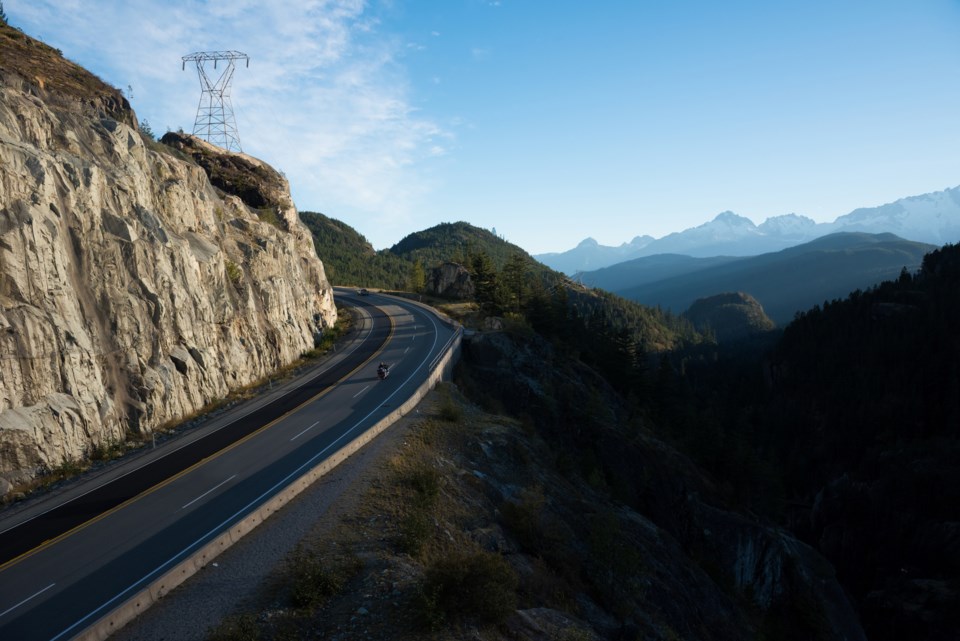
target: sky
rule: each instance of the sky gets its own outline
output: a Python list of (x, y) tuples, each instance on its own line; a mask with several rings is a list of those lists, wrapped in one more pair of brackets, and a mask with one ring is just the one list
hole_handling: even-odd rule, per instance
[(489, 229), (533, 254), (570, 249), (589, 236), (606, 245), (618, 245), (640, 235), (661, 236), (705, 223), (727, 209), (759, 223), (770, 217), (794, 212), (825, 223), (853, 210), (960, 185), (960, 0), (597, 0), (590, 2), (564, 0), (124, 0), (4, 0), (8, 21), (124, 91), (138, 115), (158, 136), (168, 130), (192, 131), (201, 92), (195, 66), (182, 69), (182, 56), (201, 51), (235, 50), (248, 54), (251, 64), (236, 69), (230, 93), (243, 150), (285, 173), (298, 210), (320, 212), (350, 224), (380, 250), (435, 224), (462, 220)]

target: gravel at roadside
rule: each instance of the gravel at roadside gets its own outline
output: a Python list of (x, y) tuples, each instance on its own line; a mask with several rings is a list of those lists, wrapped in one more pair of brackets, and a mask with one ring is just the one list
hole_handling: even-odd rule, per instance
[[(149, 610), (109, 638), (119, 641), (198, 641), (204, 639), (208, 630), (234, 611), (238, 605), (255, 596), (260, 585), (306, 535), (335, 527), (342, 516), (349, 514), (377, 470), (397, 447), (420, 412), (417, 408), (321, 479), (183, 584), (171, 592)], [(431, 403), (433, 391), (421, 403), (418, 408)]]

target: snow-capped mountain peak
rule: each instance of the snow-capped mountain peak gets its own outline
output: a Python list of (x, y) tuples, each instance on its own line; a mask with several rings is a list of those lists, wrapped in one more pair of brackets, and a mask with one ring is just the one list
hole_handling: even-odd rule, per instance
[(837, 232), (891, 233), (905, 239), (939, 245), (960, 242), (960, 186), (941, 191), (905, 198), (876, 207), (859, 208), (829, 223), (818, 223), (807, 217), (793, 213), (771, 217), (758, 226), (749, 219), (729, 211), (722, 212), (706, 223), (656, 239), (647, 236), (639, 237), (618, 247), (605, 247), (590, 239), (583, 241), (577, 249), (557, 254), (544, 254), (536, 257), (549, 266), (569, 274), (588, 269), (595, 269), (642, 256), (672, 253), (698, 257), (729, 256), (747, 256), (776, 251)]
[(800, 235), (806, 237), (812, 235), (817, 224), (812, 218), (793, 213), (771, 217), (759, 225), (758, 229), (765, 234), (772, 235)]
[(700, 226), (697, 228), (714, 228), (719, 225), (721, 225), (732, 228), (751, 229), (755, 229), (755, 224), (748, 218), (739, 215), (731, 211), (727, 210), (719, 214), (710, 222)]

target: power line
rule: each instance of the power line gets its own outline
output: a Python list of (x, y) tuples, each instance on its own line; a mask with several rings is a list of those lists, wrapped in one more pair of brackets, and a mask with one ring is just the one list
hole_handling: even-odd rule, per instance
[[(214, 52), (196, 52), (182, 57), (182, 69), (185, 69), (186, 62), (190, 61), (196, 64), (202, 91), (192, 134), (229, 151), (242, 152), (240, 141), (230, 97), (230, 85), (235, 69), (235, 60), (244, 60), (249, 68), (249, 57), (240, 51), (216, 51)], [(218, 77), (208, 74), (207, 63), (213, 61), (213, 70), (217, 69), (218, 62), (224, 61), (223, 71)]]

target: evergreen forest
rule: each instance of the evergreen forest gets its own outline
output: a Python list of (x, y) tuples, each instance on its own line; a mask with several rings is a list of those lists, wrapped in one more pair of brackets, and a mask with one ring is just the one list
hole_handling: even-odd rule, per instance
[(899, 278), (801, 312), (781, 335), (730, 346), (700, 345), (667, 354), (654, 382), (651, 403), (657, 425), (727, 488), (733, 501), (785, 525), (831, 560), (842, 584), (853, 598), (869, 639), (948, 639), (960, 629), (960, 487), (960, 246), (947, 245), (926, 255), (918, 273), (902, 272)]
[[(620, 433), (614, 446), (602, 425), (610, 420), (600, 391), (556, 390), (552, 400), (510, 397), (516, 390), (494, 390), (495, 380), (459, 382), (499, 408), (523, 412), (557, 442), (570, 441), (557, 455), (586, 478), (595, 478), (627, 503), (647, 507), (658, 499), (644, 492), (625, 452), (639, 452), (631, 434), (649, 434), (668, 441), (696, 462), (734, 508), (787, 528), (830, 560), (859, 614), (868, 638), (881, 641), (909, 638), (950, 639), (960, 627), (960, 473), (960, 246), (947, 245), (926, 255), (916, 274), (903, 270), (898, 278), (800, 312), (785, 329), (766, 332), (743, 340), (718, 343), (713, 335), (700, 335), (687, 320), (598, 290), (589, 290), (534, 262), (527, 254), (487, 232), (459, 222), (411, 235), (389, 250), (377, 253), (351, 229), (354, 256), (342, 266), (332, 252), (320, 253), (331, 272), (370, 286), (389, 273), (393, 284), (409, 283), (412, 266), (454, 260), (469, 267), (481, 314), (506, 318), (508, 333), (551, 344), (551, 353), (594, 370), (619, 399), (614, 415)], [(343, 243), (334, 236), (339, 222), (305, 217), (316, 235), (317, 224), (333, 231), (318, 246)]]

